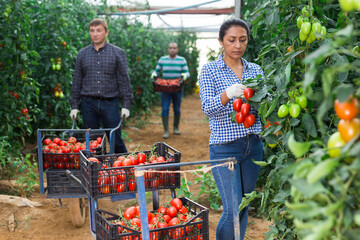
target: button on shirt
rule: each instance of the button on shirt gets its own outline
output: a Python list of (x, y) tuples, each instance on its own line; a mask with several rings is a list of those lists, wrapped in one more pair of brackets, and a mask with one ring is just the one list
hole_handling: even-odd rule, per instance
[(254, 78), (258, 75), (263, 75), (263, 72), (257, 64), (251, 63), (242, 58), (243, 66), (243, 73), (240, 81), (231, 68), (228, 67), (223, 60), (223, 56), (221, 54), (217, 60), (211, 62), (204, 65), (201, 70), (199, 78), (199, 86), (202, 109), (205, 115), (209, 117), (209, 125), (211, 132), (209, 144), (211, 145), (231, 142), (245, 136), (250, 133), (259, 133), (263, 130), (260, 122), (260, 118), (255, 110), (252, 109), (249, 111), (255, 115), (255, 124), (251, 127), (247, 129), (241, 124), (233, 123), (230, 119), (229, 115), (233, 110), (232, 103), (235, 98), (230, 100), (225, 106), (222, 105), (221, 100), (221, 95), (225, 90), (227, 88), (236, 83), (244, 83), (245, 79)]
[(77, 57), (73, 78), (70, 102), (72, 109), (78, 109), (79, 101), (81, 96), (112, 98), (120, 96), (122, 103), (122, 107), (130, 109), (131, 101), (133, 97), (128, 72), (128, 67), (125, 52), (117, 46), (107, 43), (97, 51), (96, 50), (93, 44), (90, 45), (80, 50)]

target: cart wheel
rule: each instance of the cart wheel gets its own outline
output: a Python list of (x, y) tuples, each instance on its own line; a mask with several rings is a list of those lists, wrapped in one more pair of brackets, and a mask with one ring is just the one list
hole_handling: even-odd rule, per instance
[(85, 199), (83, 198), (69, 198), (68, 200), (68, 204), (69, 208), (70, 216), (72, 222), (75, 227), (79, 228), (83, 226), (85, 222), (86, 211), (85, 206)]

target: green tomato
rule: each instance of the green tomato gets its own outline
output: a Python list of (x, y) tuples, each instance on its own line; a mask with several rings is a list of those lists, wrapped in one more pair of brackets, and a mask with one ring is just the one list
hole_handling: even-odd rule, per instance
[(303, 95), (296, 97), (295, 101), (297, 102), (295, 103), (298, 103), (302, 109), (306, 108), (307, 106), (307, 97)]
[(341, 150), (341, 149), (346, 143), (341, 137), (340, 133), (338, 131), (334, 133), (330, 136), (330, 137), (327, 144), (328, 152), (329, 156), (333, 158), (338, 157), (340, 156)]
[(322, 29), (321, 23), (317, 22), (316, 22), (312, 24), (312, 28), (311, 31), (315, 34), (320, 33), (321, 31), (321, 27)]
[(302, 25), (304, 21), (304, 17), (303, 16), (299, 16), (297, 19), (297, 26), (300, 30), (301, 29), (301, 25)]
[(360, 11), (360, 0), (353, 0), (353, 5), (356, 10)]
[(304, 42), (308, 37), (308, 35), (303, 33), (301, 29), (299, 33), (299, 38), (301, 42)]
[(296, 118), (300, 115), (301, 108), (299, 104), (298, 103), (295, 103), (291, 104), (291, 105), (289, 109), (289, 112), (291, 116), (291, 117)]
[(277, 143), (271, 144), (269, 142), (268, 146), (271, 148), (275, 148), (277, 145)]
[(307, 43), (310, 44), (314, 41), (313, 40), (309, 35), (308, 38), (306, 40)]
[(287, 105), (283, 104), (283, 106), (282, 104), (278, 110), (278, 117), (282, 118), (286, 117), (289, 113), (289, 109)]
[(357, 54), (360, 54), (360, 47), (358, 46), (356, 46), (353, 48), (353, 52)]
[(305, 34), (308, 35), (310, 33), (311, 29), (311, 23), (309, 22), (304, 22), (301, 27), (301, 31)]
[(322, 37), (323, 39), (327, 33), (327, 30), (325, 26), (322, 26), (320, 33)]
[(316, 34), (315, 33), (311, 31), (308, 38), (309, 38), (313, 41), (317, 40), (316, 39)]
[(52, 69), (55, 70), (56, 70), (56, 65), (54, 64), (52, 64)]
[(56, 64), (56, 70), (60, 70), (61, 69), (61, 65), (60, 64)]
[(339, 0), (339, 2), (340, 6), (343, 11), (348, 12), (354, 10), (354, 0)]
[[(305, 16), (310, 16), (310, 7), (308, 6), (304, 6), (302, 10), (302, 14)], [(314, 11), (314, 8), (311, 8), (311, 15)]]

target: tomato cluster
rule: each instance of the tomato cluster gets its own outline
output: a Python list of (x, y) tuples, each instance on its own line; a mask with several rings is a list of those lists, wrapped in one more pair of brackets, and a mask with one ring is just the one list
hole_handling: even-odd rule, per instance
[[(164, 163), (168, 162), (172, 162), (175, 160), (172, 158), (166, 158), (162, 156), (157, 156), (153, 154), (147, 158), (146, 154), (139, 152), (140, 153), (120, 156), (109, 166), (102, 162), (102, 168), (99, 172), (97, 179), (98, 185), (98, 189), (102, 195), (123, 193), (124, 192), (133, 192), (137, 190), (136, 185), (136, 179), (134, 175), (134, 168), (128, 168), (136, 165), (151, 164)], [(159, 173), (153, 172), (152, 173), (150, 169), (149, 172), (145, 172), (144, 176), (145, 180), (145, 185), (146, 189), (157, 189), (161, 186), (163, 188), (175, 184), (175, 173)], [(100, 164), (101, 162), (97, 157), (91, 157), (86, 160)], [(167, 169), (168, 170), (174, 170), (172, 169)]]
[(181, 88), (182, 78), (172, 79), (165, 79), (157, 78), (154, 83), (154, 91), (163, 92), (180, 92), (181, 90)]
[[(66, 141), (57, 137), (52, 140), (49, 138), (44, 139), (43, 142), (42, 153), (43, 151), (43, 168), (46, 169), (51, 167), (59, 169), (67, 168), (68, 169), (80, 169), (80, 159), (79, 150), (86, 150), (86, 142), (82, 142), (78, 141), (75, 137), (71, 137)], [(103, 141), (102, 137), (99, 137), (95, 140), (90, 140), (90, 152), (96, 152), (96, 149), (101, 146), (102, 141)]]
[(57, 84), (55, 88), (54, 89), (54, 93), (55, 97), (63, 98), (64, 96), (64, 94), (61, 88), (61, 84)]
[[(169, 207), (161, 207), (156, 211), (147, 211), (148, 225), (150, 232), (150, 240), (167, 239), (201, 240), (202, 240), (203, 219), (190, 211), (179, 198), (173, 198), (167, 206)], [(130, 230), (141, 231), (140, 210), (140, 206), (131, 206), (124, 211), (124, 213), (120, 212), (119, 218), (111, 221), (111, 224), (118, 225), (118, 233), (119, 235), (133, 232)], [(137, 240), (141, 239), (141, 235), (136, 234), (132, 235), (128, 235), (126, 239)], [(162, 229), (167, 228), (162, 231), (151, 231), (155, 229)]]
[(157, 78), (155, 82), (157, 84), (165, 86), (180, 86), (181, 82), (181, 78), (173, 79), (165, 79)]
[[(239, 124), (243, 124), (244, 128), (248, 128), (254, 125), (255, 121), (255, 116), (252, 114), (250, 114), (251, 107), (249, 103), (243, 102), (243, 100), (239, 98), (238, 98), (233, 101), (233, 110), (236, 111), (236, 122)], [(250, 99), (254, 94), (254, 90), (250, 88), (246, 88), (244, 92), (244, 96), (247, 101), (251, 100)]]
[[(321, 25), (321, 22), (317, 19), (313, 17), (313, 16), (314, 9), (312, 8), (310, 12), (310, 6), (304, 6), (302, 10), (302, 15), (300, 15), (297, 19), (297, 26), (300, 30), (299, 33), (299, 38), (302, 42), (306, 41), (309, 44), (316, 40), (316, 39), (321, 40), (323, 39), (327, 32), (327, 31), (326, 27)], [(310, 22), (309, 17), (313, 18)]]
[(301, 111), (301, 109), (305, 109), (306, 108), (308, 103), (307, 98), (306, 96), (302, 94), (302, 87), (298, 89), (292, 90), (288, 92), (288, 94), (291, 100), (286, 103), (288, 104), (283, 104), (279, 107), (278, 112), (278, 117), (283, 118), (287, 116), (289, 113), (292, 118), (296, 118), (300, 115)]
[(56, 69), (57, 71), (61, 70), (61, 58), (56, 58), (56, 62), (54, 58), (51, 58), (50, 60), (52, 64), (52, 68), (55, 72)]
[(332, 157), (339, 157), (341, 152), (341, 148), (348, 142), (355, 138), (359, 139), (360, 129), (360, 120), (357, 116), (359, 112), (359, 106), (358, 99), (351, 96), (348, 100), (344, 102), (340, 102), (339, 99), (335, 100), (334, 105), (335, 111), (340, 120), (337, 127), (338, 131), (332, 134), (329, 139), (327, 144), (329, 156)]

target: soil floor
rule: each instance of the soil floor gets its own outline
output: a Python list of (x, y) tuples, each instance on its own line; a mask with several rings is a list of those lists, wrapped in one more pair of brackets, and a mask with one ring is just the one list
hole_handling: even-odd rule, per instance
[[(93, 239), (90, 233), (89, 215), (87, 211), (85, 223), (83, 227), (79, 228), (74, 227), (71, 221), (68, 206), (68, 199), (62, 199), (62, 205), (60, 206), (58, 199), (52, 199), (42, 196), (39, 191), (39, 186), (29, 199), (42, 204), (40, 207), (17, 206), (13, 204), (0, 202), (0, 239), (20, 239), (43, 240), (67, 239), (82, 240)], [(123, 129), (127, 134), (131, 141), (126, 141), (128, 151), (134, 151), (140, 143), (142, 150), (149, 150), (152, 145), (157, 142), (164, 142), (181, 152), (181, 162), (189, 162), (209, 159), (209, 150), (208, 143), (210, 132), (207, 119), (201, 109), (201, 105), (199, 96), (195, 94), (190, 96), (186, 96), (183, 100), (181, 108), (182, 112), (180, 125), (181, 135), (173, 135), (172, 121), (173, 117), (172, 112), (169, 119), (170, 135), (168, 139), (162, 139), (163, 129), (160, 114), (161, 110), (159, 106), (153, 109), (153, 115), (146, 120), (146, 124), (140, 128), (127, 124)], [(245, 239), (252, 240), (261, 240), (267, 237), (263, 234), (269, 231), (270, 222), (268, 221), (250, 216), (248, 222), (248, 226)], [(136, 199), (117, 201), (112, 202), (110, 199), (103, 199), (98, 201), (100, 209), (105, 209), (116, 214), (118, 207), (124, 210), (127, 206), (136, 204)], [(222, 210), (217, 210), (209, 209), (209, 221), (210, 239), (215, 240), (216, 227), (221, 215)], [(162, 190), (160, 193), (160, 202), (168, 202), (170, 198), (170, 190)], [(194, 194), (199, 190), (199, 186), (191, 185), (190, 189)], [(10, 231), (12, 217), (14, 220), (14, 231)], [(187, 174), (187, 179), (190, 180), (195, 177), (191, 174)], [(196, 166), (188, 166), (181, 169), (189, 169), (196, 168)], [(203, 205), (206, 206), (207, 202), (201, 199)], [(152, 210), (152, 204), (149, 204), (148, 210)]]

